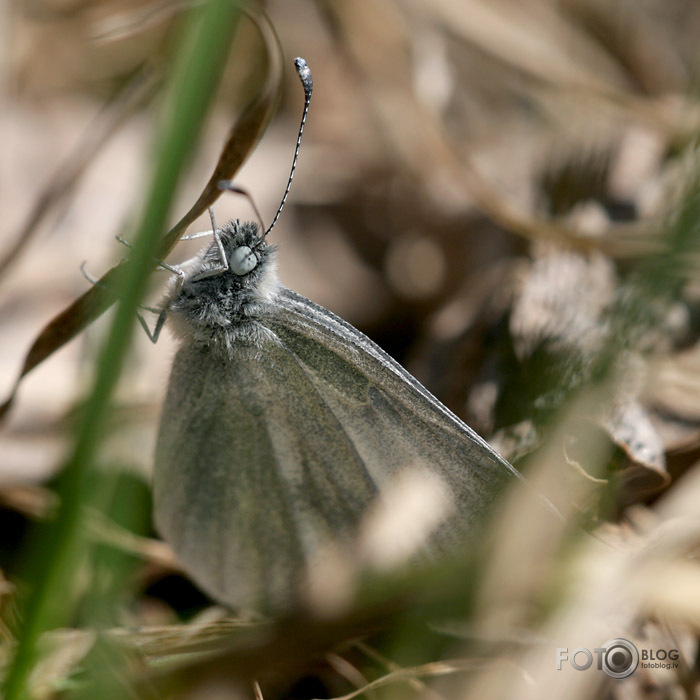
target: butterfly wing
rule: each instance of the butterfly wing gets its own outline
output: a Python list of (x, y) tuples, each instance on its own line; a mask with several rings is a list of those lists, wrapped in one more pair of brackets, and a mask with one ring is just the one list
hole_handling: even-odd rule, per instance
[(175, 358), (159, 434), (154, 471), (155, 520), (158, 530), (170, 542), (195, 580), (215, 598), (236, 607), (274, 608), (287, 602), (306, 565), (325, 543), (335, 538), (347, 538), (376, 492), (357, 450), (284, 345), (273, 340), (261, 347), (238, 347), (235, 363), (196, 344), (184, 345)]
[(437, 533), (434, 546), (448, 545), (481, 525), (498, 491), (518, 473), (375, 344), (349, 324), (294, 292), (282, 288), (260, 321), (270, 331), (262, 346), (239, 345), (234, 361), (195, 344), (183, 345), (176, 356), (159, 434), (154, 479), (156, 525), (200, 585), (214, 597), (236, 607), (275, 608), (289, 601), (305, 569), (329, 540), (350, 540), (367, 509), (388, 482), (407, 469), (424, 469), (441, 478), (452, 497), (456, 513)]
[(295, 292), (283, 288), (278, 295), (273, 313), (266, 324), (292, 354), (358, 451), (375, 484), (379, 486), (407, 466), (424, 468), (439, 476), (449, 486), (457, 511), (457, 518), (470, 528), (482, 520), (494, 498), (509, 480), (522, 476), (478, 435), (440, 402), (410, 374), (371, 340), (347, 322)]

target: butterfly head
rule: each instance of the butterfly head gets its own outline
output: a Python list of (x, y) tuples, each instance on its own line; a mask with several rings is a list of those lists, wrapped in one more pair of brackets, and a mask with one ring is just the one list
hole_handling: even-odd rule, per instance
[[(257, 223), (235, 220), (231, 220), (220, 230), (220, 239), (230, 272), (235, 276), (243, 278), (253, 273), (270, 257), (273, 247), (268, 245), (260, 235)], [(213, 241), (207, 252), (207, 258), (220, 259), (217, 243)]]

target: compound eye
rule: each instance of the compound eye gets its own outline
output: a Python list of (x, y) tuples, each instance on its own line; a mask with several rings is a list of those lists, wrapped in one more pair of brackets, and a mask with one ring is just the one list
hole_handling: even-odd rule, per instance
[(258, 265), (258, 260), (254, 252), (247, 246), (238, 246), (233, 252), (229, 261), (230, 269), (235, 275), (242, 276), (253, 270)]

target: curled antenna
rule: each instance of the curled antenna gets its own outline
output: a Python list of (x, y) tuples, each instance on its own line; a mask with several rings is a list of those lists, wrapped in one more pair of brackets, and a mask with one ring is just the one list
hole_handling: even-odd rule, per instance
[(297, 57), (294, 62), (297, 72), (302, 83), (305, 95), (305, 102), (296, 144), (293, 161), (287, 185), (283, 197), (276, 213), (270, 225), (262, 236), (263, 240), (269, 233), (275, 225), (284, 206), (291, 187), (299, 153), (301, 141), (308, 112), (313, 88), (313, 80), (311, 71), (306, 62), (303, 58)]

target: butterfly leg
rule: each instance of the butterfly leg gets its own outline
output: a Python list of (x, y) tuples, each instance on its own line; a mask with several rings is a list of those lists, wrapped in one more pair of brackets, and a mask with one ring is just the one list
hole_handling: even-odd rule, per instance
[[(177, 267), (156, 259), (157, 269), (163, 270), (171, 272), (179, 277), (178, 285), (182, 286), (184, 279), (184, 273), (181, 269)], [(116, 240), (132, 250), (135, 247), (131, 243), (119, 235), (115, 235)]]
[[(150, 340), (155, 344), (157, 341), (167, 318), (168, 308), (158, 309), (140, 304), (139, 308), (158, 315), (155, 327), (153, 332), (151, 332), (146, 321), (141, 313), (137, 312), (136, 315), (141, 326)], [(108, 289), (105, 285), (91, 275), (86, 268), (86, 260), (79, 266), (84, 277), (92, 284), (100, 287), (104, 289)], [(163, 263), (162, 267), (178, 275), (178, 286), (182, 285), (184, 281), (184, 273), (183, 271)]]
[[(215, 240), (220, 257), (220, 261), (219, 264), (211, 269), (193, 276), (190, 280), (197, 281), (218, 275), (229, 270), (229, 263), (221, 239), (219, 231), (217, 228), (213, 210), (210, 206), (209, 211), (212, 227), (212, 234)], [(196, 233), (194, 237), (199, 237)], [(202, 232), (203, 236), (206, 232)]]
[(141, 314), (137, 312), (137, 318), (144, 331), (153, 344), (157, 343), (159, 337), (168, 315), (168, 308), (166, 307), (159, 311), (149, 308), (148, 310), (154, 313), (158, 313), (158, 317), (153, 332), (151, 332), (145, 320)]
[(87, 261), (83, 261), (80, 265), (80, 269), (85, 279), (89, 282), (94, 286), (98, 286), (104, 289), (108, 288), (98, 280), (91, 275), (86, 269)]
[(191, 240), (207, 236), (213, 236), (213, 230), (209, 229), (210, 230), (201, 231), (191, 234), (186, 235), (180, 238), (180, 241)]

